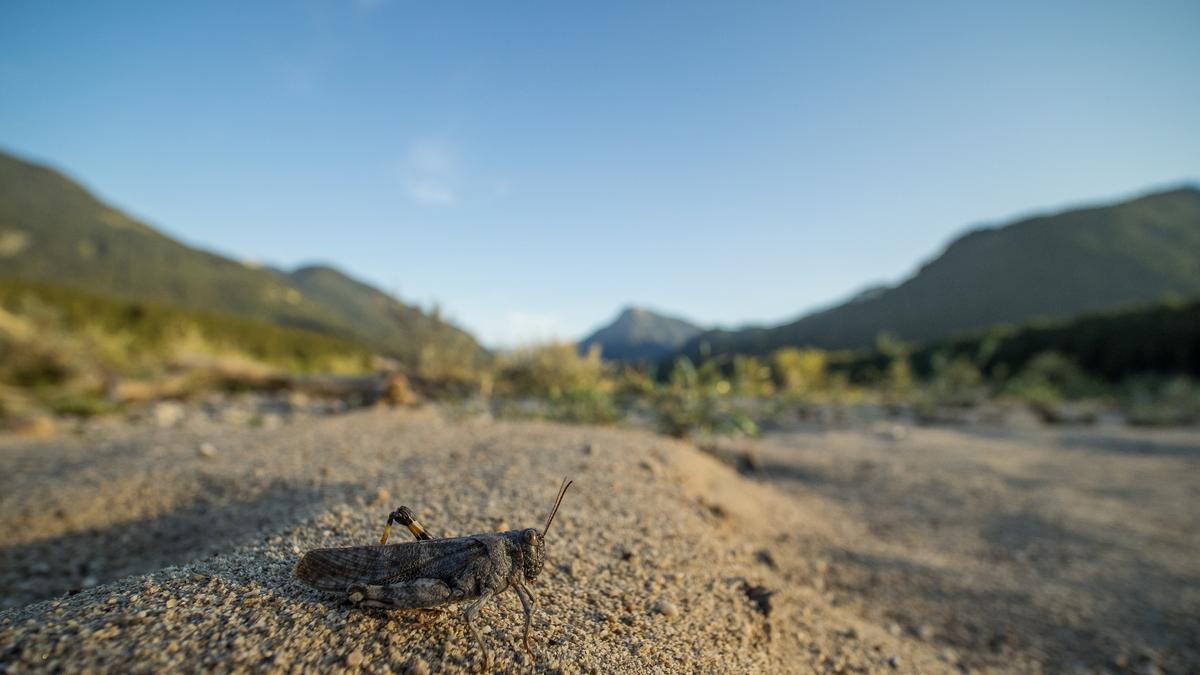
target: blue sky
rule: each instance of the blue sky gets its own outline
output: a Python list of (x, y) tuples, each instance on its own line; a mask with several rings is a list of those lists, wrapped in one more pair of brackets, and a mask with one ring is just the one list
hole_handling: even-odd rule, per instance
[(0, 148), (60, 167), (112, 202), (183, 240), (239, 258), (288, 266), (324, 260), (423, 306), (434, 302), (492, 346), (581, 335), (629, 303), (638, 303), (717, 325), (776, 321), (834, 301), (871, 283), (900, 280), (966, 227), (1080, 203), (1107, 200), (1200, 179), (1200, 2), (778, 2), (426, 3), (379, 0), (230, 3), (25, 3), (0, 3)]

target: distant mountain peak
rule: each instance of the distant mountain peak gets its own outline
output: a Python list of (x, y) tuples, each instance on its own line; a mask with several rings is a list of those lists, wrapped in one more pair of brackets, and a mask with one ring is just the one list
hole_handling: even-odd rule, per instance
[(632, 362), (641, 361), (654, 361), (676, 350), (690, 338), (703, 331), (700, 327), (686, 320), (662, 314), (644, 307), (629, 305), (622, 309), (614, 320), (593, 332), (580, 343), (580, 348), (585, 351), (593, 346), (599, 346), (603, 357), (608, 360)]

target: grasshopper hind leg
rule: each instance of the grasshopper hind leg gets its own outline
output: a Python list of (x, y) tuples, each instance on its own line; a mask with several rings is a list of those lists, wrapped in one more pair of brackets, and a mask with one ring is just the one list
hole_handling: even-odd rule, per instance
[(389, 538), (393, 524), (398, 523), (405, 526), (417, 540), (431, 540), (434, 538), (416, 519), (412, 511), (406, 506), (401, 506), (390, 514), (380, 540), (380, 545), (386, 544)]
[(417, 609), (433, 607), (451, 601), (451, 588), (444, 582), (437, 579), (418, 579), (401, 585), (397, 584), (387, 585), (373, 585), (353, 584), (347, 589), (348, 599), (354, 603), (370, 607), (404, 609)]

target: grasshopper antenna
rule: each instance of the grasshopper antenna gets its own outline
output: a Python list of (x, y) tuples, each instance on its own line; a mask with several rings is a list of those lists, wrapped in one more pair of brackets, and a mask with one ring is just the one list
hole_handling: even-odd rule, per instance
[(567, 489), (573, 484), (573, 482), (564, 478), (552, 509), (547, 519), (546, 524), (543, 530), (542, 536), (545, 536), (560, 506)]

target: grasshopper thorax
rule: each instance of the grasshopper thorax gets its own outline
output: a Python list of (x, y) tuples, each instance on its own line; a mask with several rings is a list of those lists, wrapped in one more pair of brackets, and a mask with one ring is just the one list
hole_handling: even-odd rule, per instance
[(518, 539), (518, 547), (521, 553), (520, 557), (523, 575), (527, 581), (532, 582), (540, 572), (544, 563), (544, 535), (536, 529), (530, 528), (522, 531)]

